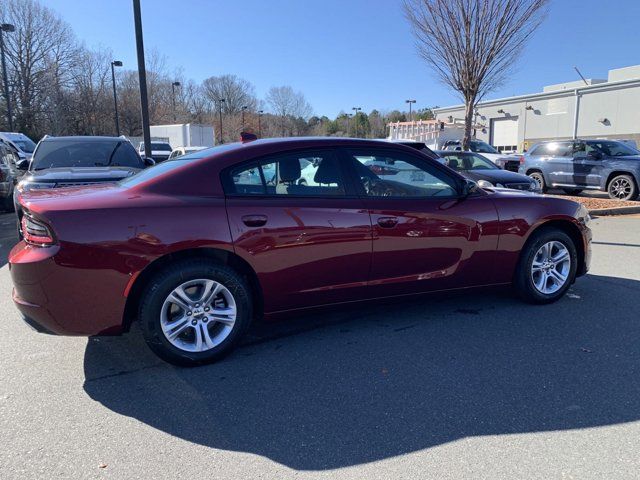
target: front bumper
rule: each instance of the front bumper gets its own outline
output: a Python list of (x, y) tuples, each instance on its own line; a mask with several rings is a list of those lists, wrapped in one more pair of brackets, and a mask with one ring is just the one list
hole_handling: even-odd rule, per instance
[(9, 255), (9, 267), (14, 286), (13, 301), (27, 323), (38, 331), (52, 334), (74, 336), (107, 335), (120, 334), (123, 329), (123, 315), (126, 299), (123, 294), (128, 276), (111, 271), (72, 264), (67, 257), (60, 254), (60, 246), (42, 247), (32, 247), (21, 241), (12, 250)]

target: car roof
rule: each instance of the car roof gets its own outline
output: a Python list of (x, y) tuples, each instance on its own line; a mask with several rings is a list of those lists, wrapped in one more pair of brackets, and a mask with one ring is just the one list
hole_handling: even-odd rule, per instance
[(41, 140), (42, 141), (50, 142), (67, 141), (71, 140), (74, 141), (95, 142), (108, 140), (113, 141), (127, 141), (126, 139), (121, 137), (105, 136), (62, 136), (60, 137), (46, 137)]

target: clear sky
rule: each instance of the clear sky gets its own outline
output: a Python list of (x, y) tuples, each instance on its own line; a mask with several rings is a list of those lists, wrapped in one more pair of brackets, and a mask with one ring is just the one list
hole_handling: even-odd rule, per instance
[[(166, 56), (171, 69), (181, 69), (185, 77), (200, 81), (210, 76), (230, 73), (245, 78), (255, 84), (259, 98), (272, 86), (289, 85), (304, 93), (317, 115), (335, 116), (339, 111), (360, 105), (367, 112), (374, 108), (382, 110), (402, 109), (406, 98), (416, 98), (416, 107), (443, 106), (460, 103), (458, 97), (437, 81), (415, 52), (413, 40), (398, 0), (141, 0), (146, 50), (154, 48)], [(509, 82), (489, 96), (494, 98), (541, 91), (542, 86), (577, 79), (573, 66), (578, 66), (586, 78), (606, 78), (607, 69), (640, 64), (640, 0), (552, 0), (549, 17), (528, 45), (520, 61), (514, 67)], [(45, 4), (60, 14), (72, 27), (77, 36), (90, 47), (100, 46), (110, 48), (115, 59), (122, 60), (127, 68), (136, 68), (136, 57), (131, 0), (44, 0)]]

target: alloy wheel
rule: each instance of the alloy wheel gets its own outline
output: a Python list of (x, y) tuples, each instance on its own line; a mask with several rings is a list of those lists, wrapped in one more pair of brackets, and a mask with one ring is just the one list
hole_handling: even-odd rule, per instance
[(568, 249), (561, 241), (551, 241), (542, 245), (535, 254), (531, 267), (531, 277), (535, 288), (541, 293), (548, 295), (555, 293), (565, 285), (569, 277), (571, 266), (571, 257)]
[(629, 197), (632, 191), (633, 187), (629, 179), (625, 178), (616, 178), (609, 187), (609, 192), (611, 196), (620, 199), (625, 199)]
[(209, 279), (195, 279), (183, 283), (177, 287), (168, 295), (163, 304), (160, 315), (161, 328), (166, 338), (172, 345), (181, 350), (191, 352), (203, 352), (214, 348), (222, 343), (231, 333), (235, 324), (237, 312), (235, 299), (229, 290), (222, 284)]

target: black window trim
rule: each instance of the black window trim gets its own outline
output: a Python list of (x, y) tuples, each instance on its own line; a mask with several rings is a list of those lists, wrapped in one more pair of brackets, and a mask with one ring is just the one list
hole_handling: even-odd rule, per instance
[[(356, 187), (341, 157), (340, 150), (337, 146), (328, 146), (324, 147), (311, 147), (280, 151), (259, 156), (240, 162), (234, 164), (224, 169), (220, 172), (220, 179), (223, 189), (225, 197), (234, 198), (277, 199), (355, 199), (361, 198), (356, 192)], [(320, 153), (324, 151), (328, 151), (334, 154), (338, 162), (344, 185), (345, 194), (335, 195), (310, 195), (288, 194), (271, 194), (266, 192), (266, 182), (262, 168), (262, 164), (277, 162), (282, 156), (295, 155), (305, 152), (314, 153)], [(260, 173), (264, 193), (260, 194), (237, 193), (230, 173), (234, 170), (250, 164), (255, 164)]]

